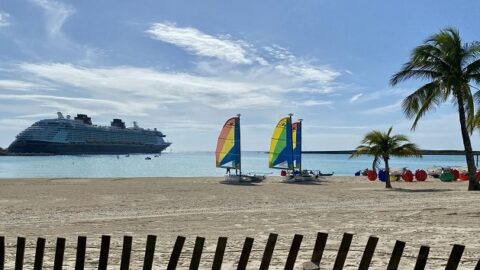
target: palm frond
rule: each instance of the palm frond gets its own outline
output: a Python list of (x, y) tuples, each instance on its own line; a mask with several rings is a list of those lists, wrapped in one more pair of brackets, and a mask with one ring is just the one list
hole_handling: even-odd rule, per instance
[(466, 119), (467, 123), (466, 122), (470, 134), (472, 133), (475, 127), (474, 120), (475, 115), (474, 102), (474, 98), (471, 92), (470, 86), (468, 84), (464, 86), (465, 90), (463, 92), (464, 96), (464, 100), (463, 102), (466, 108), (465, 109), (467, 115)]
[[(477, 61), (480, 56), (480, 42), (476, 41), (477, 42), (473, 42), (465, 44), (464, 43), (463, 50), (464, 52), (462, 56), (463, 59), (462, 66), (468, 67), (470, 65), (474, 62)], [(463, 73), (468, 74), (468, 71)]]
[(416, 91), (405, 98), (402, 103), (402, 107), (407, 118), (411, 118), (415, 117), (414, 124), (413, 122), (412, 129), (414, 130), (420, 118), (426, 114), (429, 111), (433, 110), (440, 103), (439, 101), (441, 94), (441, 89), (438, 82), (435, 81), (430, 83), (426, 84), (418, 89)]
[(465, 67), (463, 71), (465, 75), (469, 77), (472, 75), (474, 75), (480, 73), (480, 59), (476, 59), (476, 60), (472, 62), (466, 66)]

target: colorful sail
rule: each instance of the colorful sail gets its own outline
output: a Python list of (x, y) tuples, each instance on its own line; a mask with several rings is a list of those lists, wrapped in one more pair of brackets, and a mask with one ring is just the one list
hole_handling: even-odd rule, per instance
[(294, 167), (300, 171), (301, 171), (301, 161), (302, 141), (302, 125), (301, 121), (299, 121), (292, 124), (292, 135), (293, 149), (293, 153)]
[(240, 139), (240, 117), (238, 116), (227, 120), (222, 129), (218, 138), (216, 152), (216, 167), (228, 168), (237, 169), (241, 169)]
[(278, 123), (274, 130), (271, 142), (269, 154), (269, 168), (275, 168), (293, 170), (293, 156), (292, 137), (292, 133), (291, 116), (280, 119)]

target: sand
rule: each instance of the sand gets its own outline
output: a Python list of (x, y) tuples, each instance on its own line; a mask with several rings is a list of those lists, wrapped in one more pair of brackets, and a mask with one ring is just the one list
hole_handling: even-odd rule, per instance
[(133, 235), (133, 255), (130, 269), (140, 269), (147, 234), (158, 235), (155, 260), (155, 269), (165, 269), (177, 234), (188, 237), (179, 263), (182, 269), (187, 268), (196, 236), (206, 237), (206, 251), (202, 256), (201, 264), (204, 269), (211, 267), (217, 236), (227, 236), (228, 240), (223, 269), (235, 269), (245, 237), (255, 237), (254, 248), (249, 265), (253, 269), (258, 267), (269, 233), (278, 233), (279, 237), (270, 269), (282, 269), (294, 234), (303, 234), (304, 238), (296, 266), (297, 270), (310, 258), (317, 232), (330, 233), (322, 266), (332, 266), (344, 231), (354, 233), (354, 239), (344, 268), (356, 270), (369, 235), (374, 235), (380, 238), (371, 269), (385, 269), (396, 239), (407, 243), (400, 265), (400, 269), (412, 269), (420, 246), (427, 245), (431, 247), (428, 268), (435, 269), (445, 266), (453, 244), (467, 245), (461, 264), (461, 269), (473, 269), (480, 256), (480, 207), (480, 192), (466, 192), (467, 182), (444, 183), (431, 179), (426, 182), (403, 183), (394, 181), (394, 190), (386, 190), (383, 183), (369, 182), (363, 177), (327, 177), (317, 184), (293, 184), (281, 183), (279, 178), (271, 177), (266, 182), (255, 185), (233, 185), (220, 183), (221, 178), (135, 178), (99, 179), (0, 179), (0, 235), (6, 236), (7, 265), (11, 268), (14, 261), (16, 236), (27, 236), (26, 270), (32, 267), (36, 237), (47, 237), (47, 245), (44, 267), (52, 267), (56, 237), (67, 237), (66, 266), (71, 269), (74, 263), (76, 239), (78, 235), (87, 235), (87, 268), (96, 269), (101, 234), (112, 235), (112, 246), (110, 260), (112, 267), (119, 264), (123, 235)]

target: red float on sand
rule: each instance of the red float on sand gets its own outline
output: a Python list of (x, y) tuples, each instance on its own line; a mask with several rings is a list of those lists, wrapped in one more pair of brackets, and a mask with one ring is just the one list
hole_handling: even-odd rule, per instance
[(426, 180), (428, 176), (425, 170), (417, 169), (415, 172), (415, 179), (418, 181), (424, 181)]
[(451, 171), (453, 175), (453, 181), (457, 181), (457, 179), (458, 179), (460, 175), (459, 171), (455, 169), (451, 169)]
[(402, 174), (402, 179), (407, 182), (412, 182), (413, 180), (413, 173), (409, 170), (404, 170)]
[(377, 175), (376, 171), (370, 170), (368, 170), (367, 174), (367, 178), (371, 181), (375, 181), (377, 179)]
[(470, 180), (469, 179), (468, 172), (462, 172), (459, 176), (459, 180), (466, 181)]

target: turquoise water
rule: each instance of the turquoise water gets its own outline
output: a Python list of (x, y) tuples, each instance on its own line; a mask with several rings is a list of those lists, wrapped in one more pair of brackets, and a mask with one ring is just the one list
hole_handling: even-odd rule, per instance
[[(224, 169), (215, 168), (214, 152), (192, 152), (190, 153), (165, 153), (158, 157), (147, 155), (113, 156), (108, 155), (100, 156), (50, 156), (30, 157), (8, 156), (0, 157), (0, 178), (8, 178), (25, 177), (29, 178), (42, 177), (139, 177), (166, 176), (222, 176), (225, 171)], [(352, 175), (357, 171), (371, 166), (372, 159), (368, 157), (362, 157), (355, 159), (348, 159), (349, 155), (303, 154), (303, 165), (304, 169), (320, 170), (324, 172), (335, 172), (335, 175)], [(435, 166), (465, 166), (465, 156), (425, 156), (421, 158), (391, 159), (391, 167), (396, 168), (408, 167), (413, 170), (420, 168), (427, 168)], [(268, 169), (268, 154), (261, 152), (247, 152), (242, 154), (242, 162), (243, 172), (271, 173), (273, 175), (279, 175), (279, 170)], [(144, 160), (147, 156), (151, 157), (151, 160)]]

